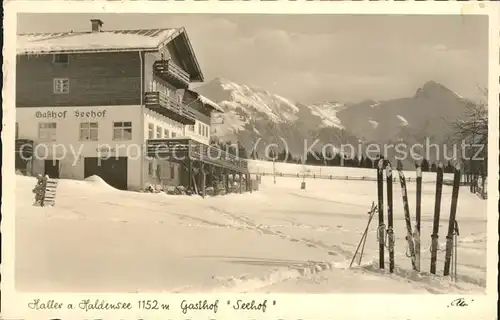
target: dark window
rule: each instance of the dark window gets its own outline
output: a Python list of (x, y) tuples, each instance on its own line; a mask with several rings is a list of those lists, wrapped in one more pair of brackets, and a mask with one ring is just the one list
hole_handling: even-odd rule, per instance
[(172, 166), (170, 168), (170, 177), (171, 179), (175, 179), (175, 168), (176, 167)]
[(57, 64), (68, 64), (69, 62), (69, 55), (67, 54), (55, 54), (53, 57), (53, 62)]

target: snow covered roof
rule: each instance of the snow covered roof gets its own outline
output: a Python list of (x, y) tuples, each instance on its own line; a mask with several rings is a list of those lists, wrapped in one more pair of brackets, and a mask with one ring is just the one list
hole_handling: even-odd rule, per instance
[(150, 29), (128, 30), (115, 30), (96, 32), (74, 32), (50, 33), (37, 33), (19, 34), (17, 37), (17, 54), (47, 54), (73, 52), (127, 51), (144, 50), (156, 51), (185, 30), (182, 28), (173, 28), (169, 29)]
[(218, 104), (207, 98), (201, 95), (199, 95), (200, 100), (202, 103), (211, 107), (215, 110), (223, 113), (224, 111)]
[(16, 50), (18, 55), (34, 55), (64, 53), (83, 53), (106, 52), (147, 51), (158, 51), (163, 47), (171, 42), (175, 45), (182, 56), (189, 57), (187, 62), (192, 81), (203, 81), (203, 75), (184, 27), (179, 28), (148, 29), (128, 30), (113, 30), (78, 32), (35, 33), (17, 34), (17, 45)]
[(204, 106), (209, 107), (216, 111), (223, 113), (224, 113), (224, 109), (218, 105), (218, 104), (206, 97), (202, 95), (195, 91), (191, 90), (187, 89), (189, 90), (186, 90), (186, 93), (191, 95), (193, 99), (199, 100)]

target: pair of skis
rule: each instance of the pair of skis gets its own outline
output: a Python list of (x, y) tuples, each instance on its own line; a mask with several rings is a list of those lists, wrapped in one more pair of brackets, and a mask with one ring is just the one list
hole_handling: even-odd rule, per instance
[[(461, 173), (460, 167), (457, 165), (454, 171), (454, 175), (452, 191), (452, 196), (448, 230), (446, 241), (445, 262), (443, 275), (447, 277), (450, 273), (451, 260), (453, 248), (453, 240), (457, 235), (457, 227), (456, 214), (458, 203), (458, 199), (460, 183)], [(438, 246), (440, 214), (442, 192), (443, 180), (443, 166), (439, 165), (437, 169), (437, 173), (435, 197), (435, 204), (433, 226), (433, 232), (431, 236), (431, 258), (430, 271), (432, 274), (436, 274), (436, 267)], [(455, 254), (455, 260), (456, 258), (456, 252)]]
[[(382, 270), (385, 267), (384, 258), (385, 241), (384, 232), (385, 227), (383, 213), (383, 175), (385, 170), (387, 193), (388, 223), (386, 236), (387, 238), (387, 246), (389, 253), (389, 270), (392, 274), (394, 270), (394, 249), (395, 241), (393, 225), (393, 185), (392, 166), (388, 161), (384, 169), (384, 159), (380, 159), (378, 164), (377, 173), (378, 206), (379, 208), (379, 227), (378, 231), (379, 247), (379, 266)], [(397, 168), (401, 186), (407, 232), (406, 240), (407, 240), (409, 252), (407, 256), (411, 259), (413, 270), (420, 270), (420, 224), (421, 202), (421, 186), (422, 180), (420, 168), (417, 168), (417, 222), (414, 234), (412, 231), (407, 192), (406, 181), (402, 168)]]
[[(378, 161), (377, 172), (377, 193), (378, 197), (379, 219), (378, 233), (379, 249), (379, 269), (385, 269), (385, 253), (386, 241), (389, 254), (389, 270), (392, 274), (394, 270), (394, 247), (395, 243), (394, 239), (393, 218), (393, 203), (392, 180), (392, 171), (390, 163), (387, 160), (387, 166), (383, 167), (386, 161), (382, 158)], [(384, 187), (383, 182), (384, 172), (386, 177), (387, 199), (388, 225), (385, 231), (384, 216), (384, 212), (383, 208), (384, 204), (383, 189)]]
[[(379, 219), (378, 235), (379, 247), (379, 269), (385, 269), (385, 250), (386, 244), (389, 254), (389, 270), (392, 274), (394, 270), (394, 248), (395, 242), (393, 224), (393, 212), (392, 171), (391, 164), (387, 161), (387, 165), (384, 167), (386, 161), (382, 158), (378, 161), (377, 172), (377, 193), (378, 197)], [(384, 187), (383, 182), (384, 172), (386, 177), (387, 199), (388, 225), (385, 231), (384, 216), (384, 212), (383, 208), (384, 204), (383, 189)]]

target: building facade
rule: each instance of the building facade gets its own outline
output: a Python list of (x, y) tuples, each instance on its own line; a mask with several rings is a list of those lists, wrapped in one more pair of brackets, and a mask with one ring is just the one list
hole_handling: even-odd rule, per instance
[[(66, 32), (47, 34), (18, 34), (16, 77), (16, 169), (31, 174), (47, 174), (54, 178), (82, 179), (97, 174), (111, 185), (119, 189), (139, 190), (150, 184), (166, 186), (183, 184), (192, 187), (192, 173), (197, 165), (190, 160), (173, 161), (148, 152), (150, 144), (160, 142), (171, 144), (186, 143), (190, 146), (208, 146), (210, 139), (210, 120), (213, 112), (223, 112), (217, 104), (189, 89), (190, 83), (203, 81), (203, 75), (184, 28), (173, 29), (118, 30), (104, 31), (101, 20), (91, 20), (88, 32)], [(229, 172), (245, 171), (245, 166), (241, 165)], [(226, 162), (217, 162), (212, 164), (224, 169)], [(198, 166), (204, 173), (204, 161), (198, 161)]]

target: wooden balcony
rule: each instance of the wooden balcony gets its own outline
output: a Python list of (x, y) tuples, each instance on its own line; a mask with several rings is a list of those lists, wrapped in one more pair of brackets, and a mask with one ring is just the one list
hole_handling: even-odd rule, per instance
[(175, 100), (169, 97), (165, 93), (154, 91), (156, 92), (145, 92), (144, 103), (147, 108), (156, 112), (164, 116), (172, 119), (185, 125), (194, 125), (196, 117), (193, 111), (187, 106), (182, 103)]
[(33, 155), (34, 145), (34, 141), (29, 139), (16, 139), (15, 142), (15, 153), (21, 157), (25, 159), (31, 158)]
[(180, 67), (175, 64), (172, 60), (159, 60), (154, 62), (153, 67), (155, 75), (170, 83), (178, 88), (188, 89), (190, 80), (190, 75)]
[(208, 145), (199, 142), (188, 138), (172, 138), (170, 139), (151, 139), (147, 140), (147, 156), (155, 158), (159, 158), (174, 162), (179, 162), (183, 163), (187, 160), (191, 160), (198, 161), (230, 170), (241, 173), (248, 173), (248, 164), (247, 160), (228, 153), (216, 146)]

